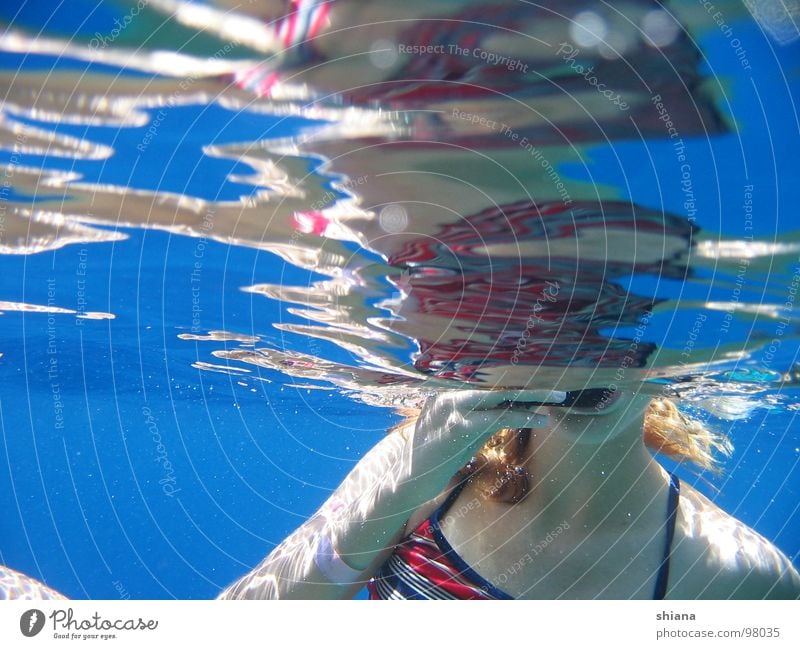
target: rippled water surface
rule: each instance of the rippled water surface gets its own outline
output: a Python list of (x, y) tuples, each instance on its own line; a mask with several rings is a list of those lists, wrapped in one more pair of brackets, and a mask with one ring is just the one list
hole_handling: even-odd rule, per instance
[(683, 408), (715, 427), (729, 429), (736, 451), (722, 476), (684, 476), (794, 558), (800, 551), (800, 439), (794, 419), (798, 406), (798, 289), (800, 281), (798, 69), (800, 47), (796, 32), (774, 3), (705, 2), (498, 2), (337, 0), (300, 11), (291, 2), (81, 1), (50, 7), (14, 0), (0, 9), (0, 265), (0, 420), (4, 437), (0, 452), (0, 560), (73, 597), (208, 597), (243, 572), (306, 518), (395, 419), (395, 407), (412, 407), (433, 390), (467, 386), (616, 388), (642, 383), (653, 393), (680, 397)]

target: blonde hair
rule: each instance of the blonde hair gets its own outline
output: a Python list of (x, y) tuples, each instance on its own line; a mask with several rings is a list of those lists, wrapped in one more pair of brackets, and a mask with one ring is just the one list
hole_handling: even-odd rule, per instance
[[(644, 413), (643, 439), (646, 446), (655, 452), (661, 453), (681, 462), (689, 462), (702, 469), (717, 472), (721, 471), (718, 456), (729, 456), (733, 449), (729, 440), (723, 435), (706, 428), (702, 423), (683, 414), (672, 400), (665, 398), (653, 398)], [(469, 463), (459, 470), (457, 477), (461, 480), (468, 479), (477, 483), (488, 498), (510, 503), (520, 502), (529, 489), (530, 476), (524, 466), (526, 449), (530, 438), (530, 429), (502, 429), (493, 435)], [(407, 417), (390, 431), (408, 433), (412, 430), (419, 412), (404, 410), (398, 413)]]
[(732, 444), (726, 436), (708, 429), (700, 422), (690, 418), (680, 411), (674, 402), (665, 398), (656, 398), (650, 401), (645, 415), (644, 428), (644, 441), (646, 446), (652, 450), (664, 454), (680, 461), (688, 461), (703, 469), (720, 472), (718, 455), (730, 456), (733, 450)]

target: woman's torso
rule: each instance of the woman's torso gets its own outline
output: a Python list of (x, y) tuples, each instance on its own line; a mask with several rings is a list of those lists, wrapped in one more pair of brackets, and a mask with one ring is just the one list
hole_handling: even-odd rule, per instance
[(674, 524), (677, 519), (678, 483), (676, 478), (666, 490), (657, 525), (632, 525), (630, 530), (614, 529), (591, 533), (567, 521), (545, 520), (519, 505), (512, 506), (487, 500), (475, 486), (467, 482), (455, 487), (442, 505), (401, 542), (370, 584), (370, 596), (375, 599), (496, 599), (533, 598), (543, 599), (636, 598), (662, 598), (666, 590)]
[[(769, 541), (685, 483), (680, 483), (680, 497), (676, 499), (674, 491), (665, 489), (661, 520), (626, 533), (616, 530), (602, 534), (571, 525), (532, 526), (530, 512), (521, 507), (490, 503), (469, 483), (453, 489), (429, 518), (416, 524), (415, 529), (398, 546), (369, 585), (371, 598), (528, 599), (658, 598), (660, 589), (666, 599), (793, 598), (800, 596), (800, 577), (789, 559)], [(674, 532), (669, 536), (670, 501), (675, 501)], [(397, 587), (397, 568), (404, 583)], [(667, 570), (660, 569), (668, 556)]]

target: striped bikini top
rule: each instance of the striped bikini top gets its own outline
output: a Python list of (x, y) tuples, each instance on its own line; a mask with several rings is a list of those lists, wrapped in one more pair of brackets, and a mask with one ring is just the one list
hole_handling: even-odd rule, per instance
[[(370, 599), (515, 599), (473, 570), (455, 550), (444, 536), (441, 527), (441, 519), (456, 499), (467, 482), (463, 481), (451, 493), (443, 504), (432, 515), (396, 546), (393, 553), (367, 585)], [(674, 533), (680, 487), (679, 478), (670, 474), (670, 481), (663, 557), (659, 566), (653, 599), (663, 599), (667, 590), (671, 549)]]

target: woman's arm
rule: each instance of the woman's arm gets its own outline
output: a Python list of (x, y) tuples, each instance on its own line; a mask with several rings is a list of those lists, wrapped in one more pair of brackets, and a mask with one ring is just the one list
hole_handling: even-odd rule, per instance
[(800, 575), (789, 559), (776, 546), (754, 530), (720, 508), (701, 493), (682, 482), (678, 524), (671, 558), (669, 599), (800, 599)]
[[(352, 597), (372, 575), (403, 535), (405, 524), (411, 513), (440, 493), (459, 469), (477, 452), (489, 436), (503, 428), (541, 427), (546, 424), (546, 418), (526, 410), (505, 406), (514, 399), (537, 401), (552, 399), (550, 391), (462, 391), (440, 394), (426, 403), (415, 423), (385, 438), (364, 457), (314, 516), (279, 545), (253, 570), (224, 591), (219, 598), (332, 599)], [(333, 579), (330, 558), (332, 554), (342, 561), (333, 560), (348, 578)]]
[(16, 571), (3, 565), (0, 565), (0, 600), (20, 599), (29, 600), (66, 600), (67, 597), (25, 574)]

